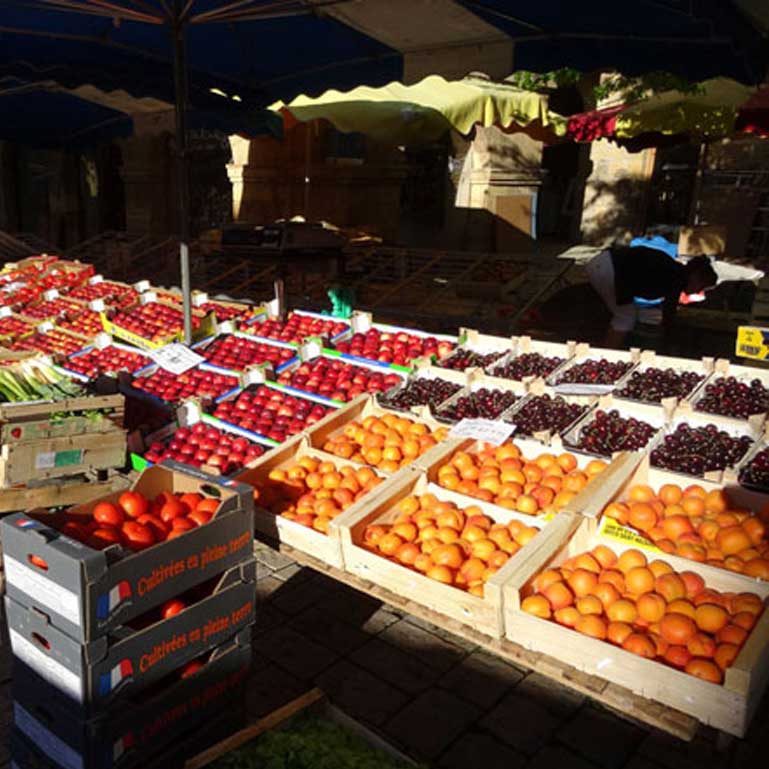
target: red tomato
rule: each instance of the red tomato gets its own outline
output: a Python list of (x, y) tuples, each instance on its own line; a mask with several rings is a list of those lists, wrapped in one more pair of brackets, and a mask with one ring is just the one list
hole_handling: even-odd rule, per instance
[(166, 536), (166, 541), (174, 539), (188, 533), (189, 529), (185, 528), (172, 528), (167, 537)]
[(125, 514), (121, 509), (111, 502), (99, 502), (93, 509), (93, 517), (96, 522), (108, 526), (120, 527), (123, 523), (125, 519)]
[(118, 501), (120, 506), (125, 512), (128, 517), (136, 519), (148, 512), (149, 504), (144, 496), (137, 492), (132, 491), (128, 491), (121, 494)]
[(155, 544), (155, 537), (151, 528), (134, 521), (128, 521), (123, 524), (122, 532), (128, 546), (135, 550), (141, 550), (149, 547)]
[(186, 517), (175, 518), (172, 522), (172, 529), (180, 529), (186, 531), (195, 528), (197, 524), (192, 521)]
[(186, 609), (187, 605), (182, 601), (178, 599), (172, 599), (165, 603), (161, 608), (161, 615), (164, 620), (177, 615)]
[(185, 516), (187, 512), (187, 507), (177, 500), (173, 499), (166, 502), (161, 509), (160, 516), (163, 522), (168, 523), (177, 518)]
[(202, 510), (195, 510), (189, 514), (187, 518), (192, 521), (198, 526), (202, 526), (209, 522), (212, 517), (212, 513)]
[(194, 510), (198, 504), (202, 501), (203, 497), (197, 493), (186, 493), (181, 495), (179, 501), (187, 506), (189, 510)]
[(199, 502), (195, 509), (197, 511), (202, 511), (211, 513), (213, 515), (218, 509), (220, 505), (220, 501), (212, 498), (206, 498)]
[(185, 665), (180, 672), (180, 678), (185, 679), (193, 675), (197, 672), (204, 667), (204, 663), (198, 660), (193, 660)]
[(114, 544), (122, 542), (122, 538), (119, 530), (111, 526), (104, 525), (96, 529), (90, 536), (90, 541), (94, 546), (102, 548)]
[(164, 540), (171, 528), (157, 516), (149, 513), (139, 517), (136, 522), (150, 528), (152, 531), (157, 541)]
[(85, 529), (78, 523), (73, 521), (69, 521), (63, 525), (61, 532), (70, 538), (81, 541), (85, 538)]

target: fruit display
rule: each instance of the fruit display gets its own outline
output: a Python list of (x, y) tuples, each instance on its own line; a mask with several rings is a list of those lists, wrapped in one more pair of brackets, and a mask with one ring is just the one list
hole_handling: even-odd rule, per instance
[(93, 507), (91, 520), (83, 521), (83, 516), (72, 516), (61, 528), (62, 533), (95, 549), (103, 549), (116, 544), (135, 552), (144, 550), (156, 544), (182, 536), (190, 530), (206, 524), (212, 519), (220, 505), (219, 500), (196, 493), (176, 494), (164, 491), (151, 500), (135, 490), (121, 493), (116, 502), (100, 501)]
[(95, 347), (83, 353), (70, 357), (65, 364), (66, 368), (93, 379), (97, 378), (99, 375), (125, 371), (132, 373), (152, 364), (152, 360), (139, 352), (125, 347), (117, 347), (112, 344), (100, 349)]
[(57, 401), (85, 395), (82, 386), (65, 377), (49, 364), (41, 360), (33, 358), (5, 363), (0, 367), (0, 402), (14, 403), (41, 400)]
[(223, 401), (217, 404), (213, 412), (214, 417), (227, 423), (282, 443), (288, 438), (301, 432), (324, 417), (331, 409), (327, 406), (262, 385), (253, 385), (242, 392), (234, 399)]
[(590, 406), (576, 402), (569, 402), (561, 396), (552, 396), (545, 394), (532, 397), (513, 414), (505, 420), (515, 426), (517, 434), (530, 436), (538, 432), (549, 431), (554, 434), (559, 434), (564, 431), (579, 418), (587, 412)]
[(664, 552), (744, 574), (751, 577), (769, 580), (769, 543), (766, 526), (759, 517), (732, 503), (727, 489), (707, 490), (696, 484), (684, 488), (669, 482), (656, 491), (648, 485), (634, 485), (628, 489), (625, 501), (611, 503), (602, 511), (604, 515), (638, 531)]
[(445, 405), (435, 412), (436, 417), (450, 421), (457, 422), (463, 419), (474, 418), (496, 419), (520, 398), (513, 392), (484, 387), (460, 396), (453, 402)]
[(203, 349), (198, 351), (210, 363), (230, 370), (243, 371), (250, 366), (267, 362), (272, 363), (275, 369), (295, 357), (296, 351), (292, 348), (279, 347), (240, 336), (227, 334), (217, 338)]
[(506, 523), (497, 522), (476, 505), (461, 508), (451, 501), (442, 501), (433, 494), (427, 493), (419, 496), (410, 495), (398, 502), (396, 519), (391, 523), (374, 523), (366, 527), (363, 534), (363, 544), (371, 551), (438, 582), (458, 588), (483, 599), (485, 582), (504, 566), (506, 562), (539, 533), (539, 527), (514, 519)]
[(704, 379), (704, 375), (693, 371), (677, 371), (671, 368), (661, 369), (652, 367), (641, 371), (633, 372), (628, 380), (622, 388), (614, 393), (616, 397), (626, 398), (645, 402), (658, 403), (667, 398), (687, 398)]
[(437, 470), (437, 482), (442, 487), (525, 514), (534, 515), (559, 511), (584, 489), (591, 480), (605, 469), (607, 464), (600, 460), (591, 460), (580, 470), (575, 456), (568, 453), (556, 454), (544, 453), (534, 457), (525, 457), (520, 448), (512, 442), (499, 447), (486, 445), (478, 452), (458, 451)]
[(169, 403), (177, 403), (190, 398), (197, 398), (205, 400), (215, 399), (239, 386), (239, 380), (235, 377), (199, 368), (193, 368), (181, 374), (177, 375), (160, 368), (146, 375), (133, 378), (132, 387), (159, 398)]
[(274, 339), (285, 342), (300, 343), (309, 336), (318, 336), (333, 339), (339, 335), (348, 331), (350, 326), (346, 323), (328, 318), (319, 318), (294, 312), (291, 312), (284, 324), (277, 320), (266, 320), (249, 324), (242, 322), (239, 330), (261, 337)]
[(616, 410), (606, 411), (598, 409), (595, 413), (594, 419), (588, 424), (582, 427), (578, 438), (572, 447), (603, 456), (611, 456), (614, 452), (625, 451), (635, 451), (644, 448), (652, 439), (659, 429), (644, 421), (633, 417), (624, 417)]
[[(127, 310), (120, 311), (112, 318), (112, 322), (117, 326), (151, 341), (159, 341), (170, 337), (180, 332), (184, 328), (183, 314), (180, 309), (156, 302), (149, 302)], [(200, 323), (200, 318), (192, 316), (192, 328), (197, 328)]]
[(357, 468), (350, 465), (339, 465), (330, 461), (324, 461), (308, 455), (300, 457), (297, 461), (284, 469), (272, 469), (265, 480), (254, 484), (254, 499), (256, 505), (272, 513), (327, 535), (330, 522), (361, 498), (383, 482), (383, 478), (367, 467)]
[(493, 376), (519, 381), (529, 377), (538, 377), (545, 378), (563, 364), (565, 359), (557, 356), (547, 357), (537, 353), (533, 352), (519, 355), (508, 362), (491, 370)]
[(748, 464), (741, 471), (739, 480), (742, 485), (754, 487), (761, 490), (765, 490), (769, 491), (769, 449), (763, 449), (755, 454)]
[(601, 359), (590, 359), (574, 364), (557, 376), (556, 384), (578, 383), (584, 384), (612, 385), (622, 378), (632, 367), (633, 363), (622, 361), (610, 361), (602, 357)]
[(462, 385), (437, 378), (429, 378), (425, 377), (411, 380), (404, 386), (396, 390), (392, 396), (385, 394), (379, 396), (381, 402), (385, 407), (401, 410), (407, 410), (413, 407), (424, 405), (436, 408), (462, 389)]
[(36, 282), (43, 290), (54, 289), (62, 290), (80, 286), (94, 275), (94, 266), (82, 263), (62, 260), (53, 262), (44, 274), (36, 278)]
[(84, 340), (70, 335), (64, 331), (55, 328), (45, 332), (37, 332), (32, 335), (17, 340), (10, 346), (11, 350), (18, 351), (27, 350), (40, 352), (51, 355), (59, 355), (68, 356), (82, 348)]
[(359, 421), (351, 421), (338, 433), (330, 436), (322, 446), (323, 450), (341, 458), (373, 466), (386, 473), (396, 472), (400, 468), (408, 465), (447, 437), (449, 429), (440, 427), (433, 431), (424, 423), (395, 414), (387, 413), (378, 416), (370, 415)]
[(673, 432), (665, 436), (661, 444), (651, 452), (651, 461), (654, 466), (664, 469), (694, 475), (702, 475), (707, 472), (723, 470), (736, 465), (744, 456), (754, 441), (747, 435), (735, 437), (713, 424), (700, 427), (692, 427), (687, 424), (679, 424)]
[(133, 287), (105, 280), (100, 282), (79, 287), (74, 289), (67, 294), (69, 298), (85, 302), (89, 302), (101, 299), (107, 304), (114, 306), (124, 306), (127, 301), (138, 301), (139, 293)]
[(57, 323), (57, 327), (91, 338), (96, 336), (104, 331), (101, 315), (99, 313), (89, 309), (84, 309), (82, 313), (75, 318), (68, 320), (62, 320)]
[(384, 363), (407, 366), (415, 359), (436, 356), (444, 359), (455, 347), (455, 343), (445, 340), (438, 341), (435, 337), (411, 334), (406, 331), (381, 331), (372, 327), (365, 333), (355, 333), (350, 340), (338, 342), (334, 346), (339, 352)]
[(748, 383), (735, 377), (731, 376), (717, 379), (707, 384), (704, 389), (704, 395), (698, 399), (695, 407), (698, 411), (743, 419), (747, 419), (752, 415), (769, 411), (769, 390), (763, 384), (760, 379), (754, 379)]
[(648, 561), (642, 551), (630, 549), (618, 554), (602, 543), (591, 550), (566, 559), (559, 567), (550, 567), (539, 573), (521, 604), (521, 610), (542, 619), (549, 620), (595, 639), (613, 644), (641, 657), (659, 662), (715, 684), (722, 683), (724, 673), (733, 663), (764, 608), (760, 597), (752, 593), (723, 593), (707, 586), (701, 576), (691, 571), (677, 572), (663, 560)]
[(459, 348), (452, 355), (437, 362), (438, 366), (448, 369), (462, 371), (472, 368), (478, 368), (485, 369), (507, 354), (507, 351), (501, 351), (484, 354), (469, 349)]
[(21, 336), (28, 335), (35, 332), (35, 325), (32, 324), (20, 318), (12, 316), (0, 317), (0, 338), (7, 339), (16, 339)]
[(208, 301), (196, 306), (196, 309), (206, 314), (213, 313), (217, 321), (222, 322), (237, 319), (245, 319), (252, 316), (258, 308), (251, 305), (224, 304), (213, 301)]
[(403, 381), (403, 377), (385, 369), (375, 370), (352, 364), (338, 358), (328, 358), (320, 356), (309, 361), (303, 362), (298, 367), (282, 372), (276, 380), (281, 384), (338, 401), (346, 402), (363, 393), (375, 393), (387, 390)]
[(40, 321), (49, 320), (54, 320), (58, 318), (74, 318), (83, 313), (86, 308), (82, 305), (72, 301), (62, 298), (57, 298), (28, 305), (23, 309), (22, 313), (25, 317)]
[(249, 462), (264, 454), (266, 448), (243, 437), (234, 435), (199, 421), (191, 427), (180, 427), (166, 442), (153, 442), (144, 454), (144, 458), (149, 462), (156, 463), (171, 459), (197, 467), (217, 468), (222, 475), (230, 475), (240, 470)]

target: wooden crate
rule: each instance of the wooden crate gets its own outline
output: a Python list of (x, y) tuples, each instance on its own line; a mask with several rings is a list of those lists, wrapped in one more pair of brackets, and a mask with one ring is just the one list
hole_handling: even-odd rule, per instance
[[(530, 592), (533, 579), (546, 568), (556, 567), (569, 557), (589, 550), (599, 544), (606, 544), (617, 554), (636, 546), (606, 539), (593, 531), (594, 520), (575, 517), (570, 522), (569, 528), (545, 530), (539, 547), (503, 586), (503, 605), (506, 636), (528, 649), (548, 655), (583, 672), (627, 688), (636, 694), (695, 717), (701, 722), (736, 736), (744, 736), (769, 680), (769, 612), (763, 612), (731, 668), (727, 669), (723, 686), (710, 683), (652, 660), (644, 659), (610, 643), (591, 638), (551, 621), (538, 618), (521, 610), (521, 601)], [(663, 559), (677, 571), (691, 571), (701, 575), (708, 587), (727, 592), (755, 592), (765, 600), (769, 594), (769, 585), (735, 574), (674, 556), (664, 555)]]
[[(474, 329), (460, 328), (458, 336), (458, 346), (452, 355), (467, 350), (483, 355), (497, 353), (501, 354), (498, 360), (501, 360), (515, 348), (515, 341), (513, 337), (505, 337), (483, 334)], [(452, 357), (448, 355), (445, 361)], [(472, 370), (471, 368), (465, 371)], [(454, 369), (447, 369), (451, 371)]]
[[(35, 402), (0, 405), (0, 489), (31, 482), (124, 466), (126, 453), (126, 434), (123, 429), (124, 399), (120, 394), (69, 399), (53, 402)], [(108, 412), (95, 418), (88, 417), (85, 413), (96, 409)], [(70, 412), (69, 416), (59, 419), (55, 415), (61, 412)]]
[[(255, 502), (255, 528), (272, 539), (313, 555), (317, 559), (336, 567), (342, 567), (343, 563), (341, 542), (338, 530), (332, 524), (327, 535), (278, 515), (260, 506), (257, 498)], [(282, 469), (294, 464), (301, 456), (312, 456), (324, 461), (332, 461), (337, 467), (354, 464), (317, 451), (308, 445), (304, 435), (299, 435), (255, 460), (251, 465), (234, 476), (235, 480), (257, 487), (266, 480), (270, 472), (275, 469)], [(377, 489), (352, 505), (345, 513), (355, 513), (364, 508), (381, 491)]]
[[(546, 357), (555, 357), (562, 358), (562, 363), (553, 371), (557, 371), (562, 367), (569, 363), (576, 353), (578, 346), (574, 340), (561, 343), (534, 340), (528, 336), (513, 337), (514, 348), (506, 355), (487, 368), (486, 372), (491, 376), (498, 378), (503, 381), (515, 381), (502, 377), (498, 372), (502, 367), (524, 354), (536, 353)], [(524, 382), (531, 381), (535, 377), (524, 377)]]
[(502, 585), (539, 545), (539, 535), (509, 559), (505, 565), (485, 583), (484, 597), (479, 597), (454, 587), (437, 582), (416, 571), (369, 550), (363, 543), (364, 529), (375, 523), (391, 523), (398, 517), (397, 504), (407, 496), (433, 493), (438, 499), (478, 507), (496, 522), (503, 523), (518, 520), (541, 530), (552, 527), (558, 530), (569, 526), (573, 516), (568, 513), (556, 516), (551, 521), (507, 510), (481, 501), (461, 497), (431, 482), (428, 473), (413, 467), (400, 472), (385, 483), (377, 495), (360, 510), (348, 510), (331, 523), (340, 535), (345, 570), (452, 619), (467, 624), (492, 637), (499, 638), (503, 632), (502, 601)]
[[(734, 377), (741, 381), (749, 383), (752, 379), (759, 379), (765, 388), (769, 388), (769, 371), (748, 366), (732, 365), (728, 360), (720, 359), (715, 362), (713, 374), (706, 384), (712, 384), (724, 377)], [(705, 387), (703, 384), (689, 399), (692, 408), (697, 412), (699, 403), (705, 395)], [(763, 422), (767, 417), (767, 412), (758, 412), (754, 415), (750, 415), (752, 420), (759, 419)], [(720, 416), (712, 414), (715, 419)], [(729, 417), (720, 417), (726, 419), (733, 419)], [(709, 412), (700, 412), (704, 414), (709, 414)]]
[(482, 389), (495, 390), (514, 394), (517, 398), (498, 415), (496, 419), (502, 419), (529, 393), (529, 383), (527, 383), (494, 377), (485, 374), (479, 369), (467, 372), (467, 385), (444, 402), (437, 408), (432, 410), (432, 414), (438, 421), (448, 425), (455, 424), (458, 420), (453, 419), (445, 414), (445, 410), (455, 404), (458, 400)]
[[(391, 404), (392, 399), (416, 380), (427, 379), (433, 380), (437, 379), (447, 381), (462, 387), (466, 387), (470, 381), (470, 377), (476, 370), (460, 371), (441, 368), (432, 364), (432, 361), (422, 360), (414, 366), (412, 372), (406, 380), (383, 393), (377, 393), (377, 402), (385, 408), (400, 412), (402, 410)], [(429, 409), (424, 405), (418, 405), (403, 411), (418, 416), (429, 414)], [(438, 407), (444, 403), (440, 402)]]

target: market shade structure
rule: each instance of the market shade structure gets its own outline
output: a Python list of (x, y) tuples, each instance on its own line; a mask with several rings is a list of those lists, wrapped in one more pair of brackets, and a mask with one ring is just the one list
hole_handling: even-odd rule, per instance
[(674, 90), (652, 95), (646, 99), (630, 104), (622, 104), (569, 117), (566, 132), (567, 136), (578, 141), (592, 141), (602, 138), (633, 139), (644, 134), (656, 133), (671, 136), (681, 134), (692, 134), (706, 139), (728, 136), (739, 130), (739, 117), (743, 106), (755, 102), (763, 92), (754, 87), (744, 85), (728, 78), (715, 78), (699, 84), (693, 92), (687, 93)]
[(522, 129), (533, 124), (563, 133), (565, 126), (563, 119), (548, 112), (548, 98), (544, 95), (520, 89), (512, 85), (471, 77), (458, 81), (448, 81), (439, 76), (430, 76), (411, 86), (395, 81), (379, 88), (362, 86), (347, 92), (330, 90), (316, 98), (301, 95), (288, 104), (277, 103), (270, 109), (283, 111), (288, 128), (292, 122), (307, 122), (319, 119), (329, 120), (339, 131), (363, 133), (382, 142), (408, 145), (434, 141), (452, 129), (466, 136), (477, 125), (486, 127), (496, 125), (506, 130)]

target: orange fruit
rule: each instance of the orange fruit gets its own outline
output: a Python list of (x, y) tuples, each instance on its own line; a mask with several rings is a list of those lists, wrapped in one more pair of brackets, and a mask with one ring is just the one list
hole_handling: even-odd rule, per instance
[(575, 625), (574, 629), (586, 635), (603, 641), (607, 635), (607, 623), (601, 617), (593, 615), (582, 615)]
[(699, 575), (690, 571), (679, 572), (679, 576), (684, 584), (687, 598), (692, 599), (700, 595), (705, 588), (705, 583), (703, 578)]
[(616, 569), (625, 574), (633, 568), (644, 567), (647, 565), (647, 560), (645, 555), (637, 549), (630, 549), (623, 552), (620, 556), (616, 564)]
[(695, 496), (684, 496), (680, 504), (686, 514), (690, 516), (702, 516), (705, 511), (705, 505), (702, 498)]
[(533, 582), (534, 587), (537, 592), (544, 592), (548, 585), (562, 581), (563, 578), (559, 570), (553, 569), (546, 569), (536, 576)]
[(653, 591), (655, 587), (655, 579), (653, 574), (647, 567), (637, 567), (629, 570), (625, 575), (626, 588), (631, 594), (638, 595)]
[(445, 566), (438, 565), (431, 568), (425, 573), (427, 577), (439, 582), (450, 585), (454, 583), (454, 575), (451, 569)]
[(414, 565), (417, 558), (422, 554), (418, 546), (411, 542), (406, 542), (397, 549), (395, 553), (395, 558), (402, 563), (409, 566)]
[(544, 619), (549, 619), (551, 616), (551, 608), (547, 599), (541, 595), (534, 595), (524, 598), (521, 604), (521, 610), (525, 612)]
[(748, 636), (747, 630), (735, 624), (728, 624), (718, 632), (716, 638), (720, 644), (733, 644), (737, 646), (741, 646), (744, 643)]
[(687, 650), (691, 653), (693, 657), (712, 658), (715, 654), (717, 647), (715, 640), (711, 636), (704, 633), (696, 633), (687, 643)]
[(575, 606), (580, 614), (585, 615), (592, 615), (601, 616), (603, 613), (603, 607), (599, 599), (596, 596), (590, 595), (579, 597), (575, 602)]
[(574, 603), (574, 594), (564, 582), (560, 581), (549, 584), (542, 592), (549, 602), (552, 608), (556, 610), (570, 606)]
[(633, 628), (629, 624), (622, 622), (610, 622), (607, 628), (607, 640), (618, 645), (622, 645), (626, 638), (633, 633)]
[(395, 534), (391, 533), (387, 533), (378, 540), (377, 545), (381, 552), (386, 555), (394, 555), (400, 546), (404, 543), (402, 539)]
[(694, 658), (689, 661), (685, 668), (685, 672), (706, 681), (718, 684), (722, 683), (722, 673), (719, 667), (713, 661), (698, 658)]
[(691, 659), (691, 655), (686, 646), (680, 645), (670, 645), (662, 658), (671, 665), (679, 669), (684, 669)]
[(660, 620), (659, 625), (660, 635), (670, 644), (685, 646), (688, 642), (697, 632), (697, 627), (694, 621), (689, 617), (679, 614), (667, 614)]
[(695, 621), (700, 630), (709, 633), (717, 633), (729, 624), (729, 614), (723, 607), (712, 604), (705, 603), (696, 607)]
[(696, 609), (694, 605), (686, 599), (677, 599), (670, 602), (666, 609), (666, 614), (677, 614), (688, 617), (693, 620), (696, 618)]
[(418, 529), (416, 525), (412, 523), (399, 523), (394, 525), (391, 531), (407, 542), (413, 542), (417, 539)]
[(632, 633), (626, 638), (622, 644), (622, 648), (632, 653), (647, 659), (654, 659), (657, 654), (657, 648), (654, 642), (646, 635), (639, 633)]
[(714, 655), (714, 662), (717, 664), (721, 671), (725, 671), (728, 667), (732, 666), (739, 653), (739, 646), (729, 643), (721, 643), (718, 646)]
[(429, 555), (424, 553), (420, 553), (414, 561), (413, 566), (417, 571), (424, 573), (428, 572), (432, 568), (434, 567), (434, 563)]
[(632, 502), (643, 503), (650, 502), (656, 498), (656, 494), (650, 486), (639, 484), (629, 488), (627, 496)]
[(626, 592), (625, 578), (622, 572), (612, 569), (605, 569), (599, 576), (599, 583), (607, 583), (613, 585), (621, 594)]
[(615, 622), (624, 622), (632, 625), (636, 620), (638, 616), (638, 612), (635, 603), (626, 599), (620, 599), (611, 604), (606, 610), (606, 614), (610, 621)]
[(582, 615), (578, 612), (576, 608), (572, 606), (569, 606), (556, 610), (553, 615), (554, 620), (562, 625), (573, 628)]
[(683, 493), (680, 487), (674, 484), (666, 484), (660, 487), (657, 497), (667, 506), (670, 505), (675, 505), (679, 503), (683, 496)]
[(723, 489), (717, 489), (707, 493), (704, 500), (706, 512), (720, 513), (726, 512), (729, 507), (729, 501)]
[(620, 592), (611, 584), (607, 582), (599, 582), (590, 594), (595, 596), (600, 600), (602, 605), (605, 609), (621, 598)]
[(664, 598), (658, 594), (653, 592), (647, 592), (639, 597), (636, 603), (639, 617), (644, 620), (650, 623), (654, 623), (658, 622), (665, 616), (666, 610), (666, 602)]
[(579, 597), (589, 595), (598, 583), (598, 578), (596, 574), (590, 571), (583, 569), (575, 569), (569, 576), (567, 581), (575, 596)]
[(462, 550), (455, 544), (446, 544), (438, 547), (432, 551), (431, 555), (432, 559), (437, 566), (444, 566), (456, 569), (460, 567), (465, 559)]
[(686, 586), (682, 578), (678, 575), (674, 573), (664, 574), (654, 581), (654, 591), (661, 595), (667, 602), (686, 597)]
[(592, 556), (598, 563), (602, 569), (610, 569), (617, 562), (617, 557), (611, 549), (604, 545), (597, 545), (591, 552)]
[(754, 558), (746, 563), (742, 573), (748, 576), (769, 581), (769, 558)]
[(740, 526), (729, 526), (720, 530), (716, 538), (716, 542), (719, 548), (726, 556), (733, 555), (751, 547), (752, 543), (750, 538), (744, 529)]
[(649, 531), (656, 525), (658, 517), (654, 509), (648, 504), (641, 502), (635, 502), (630, 505), (628, 520), (629, 525), (643, 532)]

